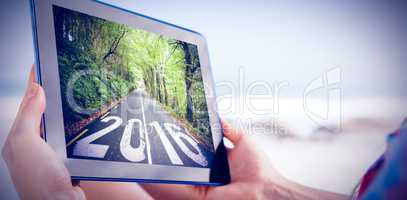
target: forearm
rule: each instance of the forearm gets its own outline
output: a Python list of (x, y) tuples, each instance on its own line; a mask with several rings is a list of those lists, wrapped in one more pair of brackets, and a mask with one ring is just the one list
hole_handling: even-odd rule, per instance
[(126, 200), (131, 199), (135, 199), (152, 200), (153, 198), (137, 184), (135, 183), (111, 182), (103, 182), (85, 181), (81, 181), (80, 185), (86, 195), (87, 199), (91, 200), (93, 199), (102, 200), (106, 199), (107, 200), (113, 199), (117, 200), (126, 199)]
[(350, 198), (348, 196), (330, 192), (315, 189), (298, 184), (283, 178), (280, 178), (278, 181), (274, 180), (267, 183), (264, 189), (264, 194), (266, 198), (270, 198), (280, 200), (321, 200), (319, 199), (328, 200), (346, 200)]

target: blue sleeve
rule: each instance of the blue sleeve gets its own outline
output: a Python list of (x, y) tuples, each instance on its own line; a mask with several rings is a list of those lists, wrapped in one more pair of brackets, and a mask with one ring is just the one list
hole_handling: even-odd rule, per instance
[(404, 122), (400, 130), (400, 133), (398, 137), (390, 147), (388, 151), (384, 165), (382, 169), (377, 176), (362, 198), (364, 200), (390, 199), (393, 200), (403, 199), (407, 199), (407, 126)]

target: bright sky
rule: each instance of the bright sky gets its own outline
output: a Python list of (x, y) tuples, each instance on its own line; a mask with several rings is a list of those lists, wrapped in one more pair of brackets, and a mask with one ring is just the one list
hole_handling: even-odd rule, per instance
[[(405, 6), (375, 2), (358, 3), (354, 1), (315, 1), (306, 3), (299, 1), (262, 1), (258, 0), (246, 1), (189, 1), (185, 0), (171, 1), (138, 0), (134, 1), (117, 0), (119, 1), (107, 0), (105, 1), (140, 13), (201, 32), (206, 36), (208, 42), (215, 82), (230, 81), (237, 87), (239, 82), (239, 67), (243, 67), (244, 87), (255, 81), (263, 80), (271, 84), (275, 82), (288, 81), (289, 85), (280, 92), (284, 96), (300, 96), (309, 83), (334, 67), (339, 67), (342, 73), (342, 86), (345, 96), (407, 96), (407, 90), (403, 88), (407, 84), (407, 80), (403, 76), (407, 71), (407, 58), (404, 54), (407, 50), (405, 35), (407, 35), (407, 21), (403, 20)], [(1, 68), (8, 73), (0, 73), (0, 83), (1, 95), (15, 95), (24, 85), (25, 75), (33, 61), (31, 29), (28, 6), (26, 0), (19, 3), (6, 3), (2, 6), (1, 17), (1, 29)], [(227, 92), (226, 88), (217, 88), (219, 93)]]

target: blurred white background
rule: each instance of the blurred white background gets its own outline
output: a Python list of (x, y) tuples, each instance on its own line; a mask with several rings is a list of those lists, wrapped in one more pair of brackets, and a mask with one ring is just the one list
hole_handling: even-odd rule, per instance
[[(149, 1), (145, 0), (129, 1), (119, 1), (107, 0), (106, 2), (203, 33), (207, 38), (213, 71), (219, 97), (220, 114), (240, 128), (246, 128), (261, 148), (267, 152), (274, 164), (281, 173), (294, 181), (313, 187), (345, 194), (349, 194), (356, 185), (364, 172), (385, 148), (385, 134), (393, 131), (407, 114), (407, 79), (403, 76), (407, 74), (405, 53), (407, 49), (405, 35), (407, 35), (406, 6), (402, 3), (371, 1), (264, 1), (260, 0), (248, 1)], [(33, 61), (33, 53), (29, 6), (28, 0), (6, 0), (1, 3), (0, 65), (2, 70), (0, 74), (0, 146), (2, 146), (15, 116), (26, 84), (26, 78)], [(0, 194), (3, 200), (17, 198), (4, 163), (1, 158), (0, 169)], [(276, 135), (272, 125), (283, 128), (283, 137)], [(267, 129), (247, 129), (247, 124)], [(267, 91), (268, 84), (272, 90)]]

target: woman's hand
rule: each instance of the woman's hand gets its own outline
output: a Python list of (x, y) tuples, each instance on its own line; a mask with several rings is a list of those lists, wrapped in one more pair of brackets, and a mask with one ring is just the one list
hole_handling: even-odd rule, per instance
[(200, 186), (178, 185), (150, 184), (139, 184), (156, 199), (238, 199), (264, 199), (271, 196), (272, 190), (269, 188), (271, 179), (277, 182), (283, 179), (271, 167), (270, 163), (268, 163), (266, 155), (262, 155), (255, 147), (248, 136), (239, 131), (233, 130), (229, 124), (222, 123), (224, 131), (225, 137), (229, 139), (234, 145), (233, 149), (229, 150), (228, 155), (231, 177), (231, 183), (227, 185), (215, 187)]
[(41, 118), (46, 106), (44, 91), (34, 80), (34, 72), (31, 70), (28, 87), (20, 107), (13, 125), (3, 148), (2, 153), (4, 159), (8, 167), (12, 179), (16, 189), (21, 199), (85, 199), (85, 196), (81, 188), (72, 186), (70, 176), (62, 161), (45, 141), (41, 138), (40, 133)]
[(266, 155), (256, 148), (256, 144), (252, 142), (249, 136), (240, 131), (233, 130), (231, 126), (226, 123), (222, 123), (224, 131), (224, 136), (230, 140), (234, 144), (234, 148), (229, 150), (228, 155), (231, 177), (231, 184), (216, 187), (204, 186), (177, 185), (161, 184), (140, 184), (153, 198), (160, 199), (206, 199), (210, 200), (214, 199), (256, 199), (293, 200), (297, 199), (306, 200), (313, 199), (336, 200), (348, 199), (346, 196), (310, 188), (291, 182), (283, 177), (273, 168)]

